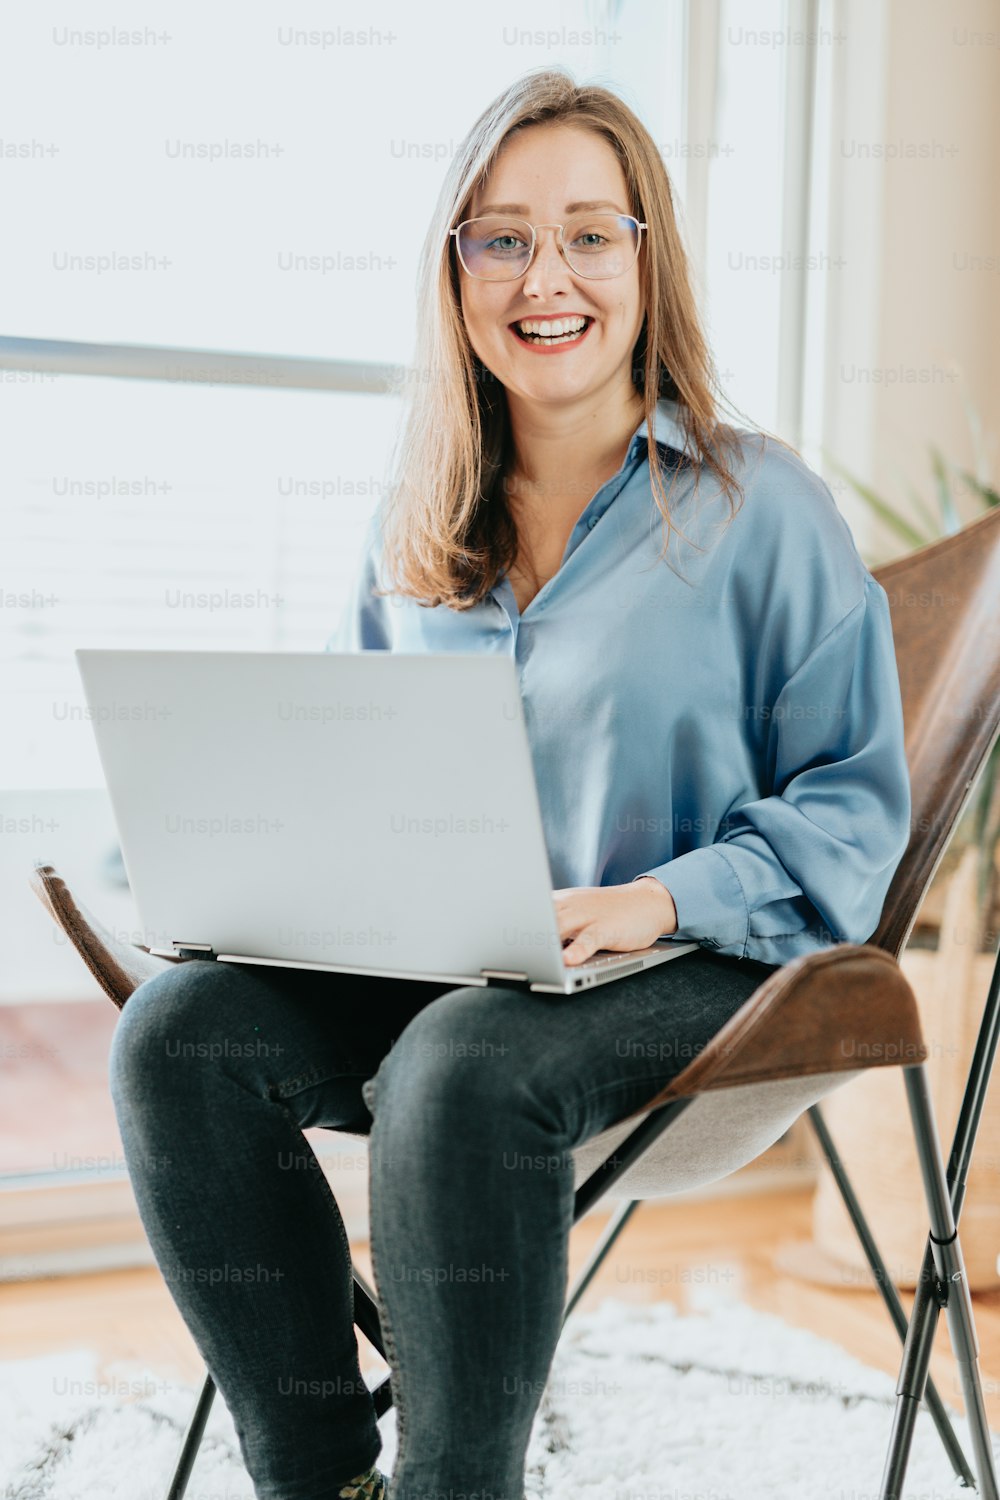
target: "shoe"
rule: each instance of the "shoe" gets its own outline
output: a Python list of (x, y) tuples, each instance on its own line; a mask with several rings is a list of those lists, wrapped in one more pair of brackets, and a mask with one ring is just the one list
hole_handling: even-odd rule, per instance
[(386, 1500), (387, 1490), (386, 1477), (374, 1466), (362, 1474), (347, 1482), (338, 1492), (342, 1500)]

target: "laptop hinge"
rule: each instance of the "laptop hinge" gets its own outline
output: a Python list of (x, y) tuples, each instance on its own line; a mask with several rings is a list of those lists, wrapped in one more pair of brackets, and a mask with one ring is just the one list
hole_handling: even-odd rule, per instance
[(479, 973), (486, 978), (494, 978), (515, 981), (527, 982), (529, 976), (525, 972), (510, 971), (482, 968)]
[(202, 957), (209, 957), (213, 955), (212, 945), (204, 943), (176, 940), (172, 940), (167, 948), (151, 948), (147, 951), (154, 955), (171, 958), (181, 956), (188, 953)]

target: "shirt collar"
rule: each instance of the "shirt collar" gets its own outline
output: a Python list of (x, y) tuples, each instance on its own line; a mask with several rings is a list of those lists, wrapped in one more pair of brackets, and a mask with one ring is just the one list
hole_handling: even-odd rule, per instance
[[(691, 458), (695, 456), (695, 451), (681, 423), (679, 405), (674, 399), (662, 398), (658, 401), (654, 414), (654, 430), (656, 445), (661, 449), (670, 449), (685, 457)], [(640, 443), (649, 444), (649, 423), (644, 419), (631, 440), (626, 461), (631, 461), (637, 454)]]

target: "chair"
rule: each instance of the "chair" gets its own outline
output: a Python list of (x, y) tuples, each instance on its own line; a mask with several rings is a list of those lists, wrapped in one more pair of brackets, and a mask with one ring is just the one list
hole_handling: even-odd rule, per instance
[[(961, 1377), (979, 1487), (987, 1500), (998, 1500), (997, 1482), (979, 1375), (976, 1333), (957, 1226), (983, 1100), (993, 1065), (1000, 1019), (1000, 959), (994, 972), (947, 1171), (942, 1156), (924, 1068), (927, 1055), (913, 992), (897, 961), (942, 854), (1000, 729), (1000, 510), (992, 510), (964, 529), (877, 571), (889, 597), (901, 687), (913, 804), (911, 839), (887, 895), (878, 928), (866, 943), (835, 945), (799, 958), (774, 971), (692, 1062), (650, 1104), (576, 1150), (576, 1221), (606, 1193), (624, 1199), (566, 1300), (571, 1312), (640, 1200), (717, 1181), (757, 1158), (807, 1110), (904, 1346), (895, 1412), (880, 1494), (883, 1500), (901, 1496), (916, 1413), (925, 1398), (957, 1476), (969, 1487), (976, 1483), (927, 1371), (938, 1314), (944, 1308)], [(826, 1128), (817, 1101), (872, 1066), (901, 1066), (927, 1201), (930, 1233), (909, 1323)], [(32, 877), (33, 887), (119, 1009), (139, 984), (173, 961), (117, 939), (80, 906), (53, 867), (40, 862)], [(214, 1383), (208, 1375), (184, 1440), (166, 1500), (183, 1497), (213, 1399)], [(355, 1269), (355, 1323), (384, 1357), (377, 1299)], [(388, 1375), (373, 1391), (380, 1416), (393, 1402)]]

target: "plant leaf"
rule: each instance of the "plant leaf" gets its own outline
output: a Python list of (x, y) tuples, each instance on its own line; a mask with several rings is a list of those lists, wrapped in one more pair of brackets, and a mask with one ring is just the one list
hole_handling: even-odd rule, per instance
[(939, 519), (933, 516), (914, 484), (907, 484), (907, 490), (914, 510), (925, 524), (932, 535), (940, 535), (940, 526)]
[(945, 532), (951, 535), (961, 529), (962, 523), (955, 507), (948, 478), (947, 466), (939, 450), (933, 445), (928, 445), (937, 486), (938, 500)]
[(980, 483), (985, 482), (983, 478), (988, 472), (989, 465), (986, 453), (982, 424), (978, 411), (970, 398), (963, 382), (960, 396), (966, 415), (972, 437), (975, 457), (975, 467)]
[(971, 472), (964, 470), (957, 470), (963, 480), (972, 492), (979, 495), (985, 502), (988, 508), (1000, 505), (1000, 494), (988, 484), (984, 483), (976, 478)]
[(871, 488), (832, 458), (828, 458), (831, 464), (853, 487), (880, 519), (912, 548), (922, 547), (935, 538), (933, 533), (927, 537)]

